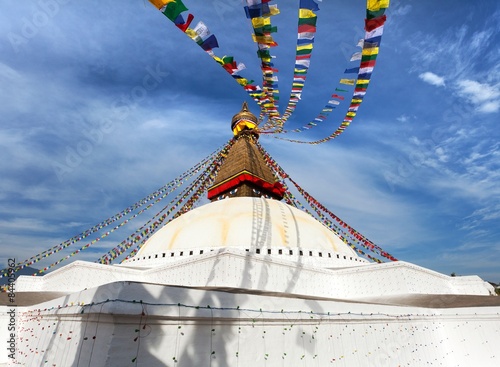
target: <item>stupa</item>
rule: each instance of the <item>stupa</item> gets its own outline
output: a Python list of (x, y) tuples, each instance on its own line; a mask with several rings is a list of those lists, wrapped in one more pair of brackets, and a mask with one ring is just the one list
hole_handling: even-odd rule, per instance
[[(15, 310), (14, 352), (2, 347), (0, 361), (3, 365), (68, 367), (87, 366), (175, 366), (182, 367), (205, 366), (219, 367), (232, 366), (494, 366), (500, 365), (500, 353), (495, 342), (500, 336), (500, 298), (493, 296), (493, 287), (476, 276), (452, 277), (403, 261), (372, 263), (361, 257), (333, 231), (307, 213), (282, 201), (285, 190), (258, 147), (258, 120), (245, 105), (230, 123), (235, 140), (208, 192), (209, 203), (182, 214), (158, 230), (135, 255), (118, 265), (76, 261), (41, 277), (19, 277), (16, 284), (18, 306)], [(1, 336), (6, 342), (10, 337), (11, 308), (5, 300), (0, 307)]]

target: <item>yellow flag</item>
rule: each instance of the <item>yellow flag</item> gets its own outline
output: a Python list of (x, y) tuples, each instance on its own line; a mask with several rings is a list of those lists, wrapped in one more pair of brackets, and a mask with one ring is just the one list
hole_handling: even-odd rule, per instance
[(358, 84), (367, 84), (371, 81), (368, 79), (358, 79), (356, 83), (356, 84), (360, 85)]
[(379, 52), (379, 47), (374, 47), (370, 48), (364, 48), (362, 51), (362, 55), (366, 56), (377, 55)]
[(244, 78), (237, 78), (235, 79), (240, 85), (245, 86), (248, 84), (248, 80)]
[(270, 44), (274, 43), (272, 36), (257, 36), (254, 34), (252, 34), (253, 41), (258, 43), (265, 44)]
[(308, 9), (299, 9), (299, 18), (312, 18), (316, 17), (316, 15), (312, 10)]
[(381, 9), (385, 9), (389, 7), (390, 0), (367, 0), (367, 9), (370, 11), (378, 11)]
[(215, 55), (213, 55), (212, 58), (218, 63), (222, 65), (224, 65), (223, 60), (219, 57), (218, 57)]
[(309, 44), (308, 44), (297, 46), (296, 50), (298, 51), (305, 50), (312, 50), (313, 48), (313, 44), (311, 43)]
[(279, 14), (280, 14), (280, 10), (278, 9), (277, 5), (269, 5), (269, 8), (271, 16), (273, 16)]
[(262, 27), (266, 25), (270, 25), (271, 23), (271, 19), (269, 18), (258, 17), (252, 19), (252, 24), (254, 28), (258, 28)]
[(153, 5), (159, 9), (160, 9), (167, 4), (171, 2), (175, 2), (175, 0), (149, 0)]
[(340, 83), (343, 84), (350, 85), (354, 85), (355, 81), (354, 79), (340, 79)]
[(195, 30), (191, 28), (187, 28), (185, 32), (191, 39), (194, 39), (199, 36), (198, 35), (196, 31)]

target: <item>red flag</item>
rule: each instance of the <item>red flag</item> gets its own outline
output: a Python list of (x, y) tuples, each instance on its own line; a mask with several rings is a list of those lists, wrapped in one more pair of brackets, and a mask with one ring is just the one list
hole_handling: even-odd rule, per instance
[(376, 60), (367, 60), (369, 61), (365, 61), (361, 62), (360, 67), (360, 68), (373, 67), (375, 66), (376, 62)]
[(176, 26), (184, 32), (186, 32), (187, 29), (190, 25), (194, 18), (195, 17), (191, 14), (189, 14), (185, 23), (179, 24), (176, 23)]
[(370, 32), (375, 29), (379, 27), (383, 26), (386, 20), (386, 15), (383, 15), (383, 16), (371, 19), (366, 19), (365, 22), (365, 30), (368, 32)]
[[(303, 24), (298, 26), (298, 33), (309, 32), (316, 32), (316, 26), (305, 24)], [(377, 19), (376, 17), (375, 19)]]

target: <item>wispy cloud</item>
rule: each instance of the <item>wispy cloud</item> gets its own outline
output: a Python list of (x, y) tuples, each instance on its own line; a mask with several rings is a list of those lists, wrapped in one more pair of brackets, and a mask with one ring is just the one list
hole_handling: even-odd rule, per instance
[(405, 123), (410, 121), (412, 118), (412, 117), (405, 114), (402, 115), (398, 117), (397, 116), (397, 121), (402, 122), (400, 123)]
[(461, 80), (457, 82), (458, 94), (464, 97), (476, 107), (478, 112), (489, 113), (493, 113), (498, 112), (500, 105), (500, 91), (498, 85), (490, 85), (486, 83), (480, 83), (476, 81), (467, 79), (465, 80)]
[(425, 82), (432, 85), (437, 86), (445, 86), (445, 81), (444, 77), (439, 76), (431, 72), (424, 72), (419, 75), (419, 78), (423, 80)]
[[(0, 242), (3, 251), (23, 258), (52, 246), (116, 213), (191, 167), (230, 138), (229, 120), (249, 96), (212, 59), (153, 7), (141, 2), (125, 2), (119, 9), (105, 1), (91, 7), (85, 2), (69, 2), (16, 51), (5, 37), (0, 42), (0, 116), (0, 144), (2, 148), (0, 166)], [(479, 7), (469, 2), (458, 10), (430, 0), (391, 5), (374, 81), (355, 121), (347, 132), (333, 142), (318, 146), (283, 144), (263, 135), (260, 142), (298, 183), (351, 225), (401, 258), (445, 271), (442, 259), (450, 246), (460, 246), (464, 258), (472, 251), (471, 236), (482, 236), (481, 249), (499, 229), (495, 229), (499, 202), (499, 139), (494, 112), (498, 113), (498, 13), (484, 12), (479, 19), (461, 17), (466, 12), (471, 18)], [(362, 34), (364, 4), (360, 2), (323, 2), (318, 17), (317, 41), (302, 102), (290, 124), (306, 124), (330, 94), (345, 66), (341, 49), (349, 44), (349, 54)], [(221, 42), (217, 55), (231, 55), (248, 66), (243, 75), (257, 81), (261, 71), (247, 26), (242, 26), (241, 5), (217, 9), (217, 1), (191, 2), (190, 11), (206, 23)], [(285, 14), (297, 14), (293, 4), (282, 3), (276, 38), (280, 46), (273, 49), (280, 72), (281, 108), (286, 102), (296, 41), (296, 21)], [(25, 21), (41, 11), (40, 6), (25, 7), (19, 2), (2, 2), (0, 16), (0, 32), (22, 34)], [(321, 138), (335, 130), (343, 116), (338, 119), (334, 116), (319, 127), (295, 137), (306, 140)], [(106, 238), (81, 255), (89, 261), (124, 238)], [(162, 79), (154, 89), (144, 89), (144, 80), (157, 68)], [(430, 7), (442, 22), (426, 17)], [(60, 178), (54, 167), (66, 166)], [(107, 13), (107, 22), (95, 22)], [(339, 13), (339, 22), (329, 21)], [(485, 1), (495, 8), (495, 0)], [(257, 105), (249, 105), (258, 114)]]

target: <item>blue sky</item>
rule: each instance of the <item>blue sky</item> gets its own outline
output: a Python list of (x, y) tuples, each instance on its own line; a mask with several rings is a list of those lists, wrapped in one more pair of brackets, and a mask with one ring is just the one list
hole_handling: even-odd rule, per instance
[[(116, 3), (99, 1), (44, 0), (29, 2), (1, 2), (0, 13), (0, 263), (11, 257), (22, 260), (57, 244), (125, 208), (182, 173), (230, 139), (230, 119), (246, 100), (257, 115), (257, 106), (223, 69), (145, 0)], [(495, 0), (466, 1), (392, 0), (380, 52), (368, 92), (354, 122), (341, 137), (322, 145), (294, 144), (262, 136), (261, 143), (300, 185), (345, 221), (398, 258), (447, 274), (476, 275), (500, 283), (500, 133), (498, 128), (500, 104), (500, 4)], [(318, 31), (308, 79), (303, 98), (289, 124), (290, 129), (305, 125), (323, 108), (346, 68), (357, 66), (349, 60), (363, 34), (364, 1), (322, 1), (318, 15)], [(203, 20), (219, 40), (218, 56), (230, 55), (247, 66), (242, 75), (259, 81), (258, 62), (240, 0), (185, 0), (196, 20)], [(297, 1), (280, 2), (281, 14), (272, 20), (278, 27), (275, 65), (279, 68), (281, 99), (285, 100), (292, 81)], [(343, 105), (318, 128), (284, 137), (308, 141), (325, 137), (337, 128), (348, 106)], [(92, 261), (114, 243), (106, 239), (79, 257)], [(142, 95), (137, 88), (153, 78), (155, 82)]]

